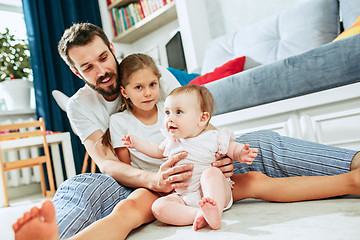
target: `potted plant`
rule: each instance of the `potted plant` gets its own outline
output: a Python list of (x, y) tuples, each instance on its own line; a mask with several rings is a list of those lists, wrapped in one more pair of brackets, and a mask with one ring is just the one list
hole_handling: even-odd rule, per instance
[(9, 28), (6, 28), (4, 33), (0, 33), (0, 84), (1, 98), (4, 98), (8, 110), (27, 109), (30, 107), (30, 93), (32, 86), (32, 81), (28, 81), (31, 75), (30, 54), (27, 41), (25, 40), (16, 39), (14, 35), (10, 34)]

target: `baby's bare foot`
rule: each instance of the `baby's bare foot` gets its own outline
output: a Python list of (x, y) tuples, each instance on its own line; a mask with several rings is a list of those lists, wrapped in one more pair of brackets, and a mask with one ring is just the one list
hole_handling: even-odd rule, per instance
[(204, 218), (211, 228), (215, 230), (220, 228), (221, 226), (221, 221), (218, 206), (217, 208), (217, 203), (213, 200), (209, 198), (204, 198), (198, 202), (199, 205), (204, 215)]
[(13, 228), (15, 235), (15, 240), (49, 240), (58, 239), (57, 234), (58, 236), (58, 229), (55, 218), (55, 210), (53, 205), (51, 201), (47, 200), (42, 204), (41, 208), (34, 207), (28, 212), (27, 212), (13, 224)]
[(196, 231), (206, 226), (207, 224), (206, 220), (205, 219), (201, 209), (199, 209), (196, 216), (194, 221), (193, 224), (193, 230)]

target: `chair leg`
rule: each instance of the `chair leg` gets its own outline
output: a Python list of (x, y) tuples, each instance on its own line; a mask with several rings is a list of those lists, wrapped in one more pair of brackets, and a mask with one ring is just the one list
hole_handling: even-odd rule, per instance
[(54, 178), (52, 170), (52, 168), (51, 163), (49, 158), (46, 163), (47, 172), (48, 176), (48, 179), (50, 191), (46, 192), (46, 196), (49, 197), (53, 197), (55, 194), (55, 190), (56, 192), (55, 187)]
[(5, 207), (9, 207), (9, 202), (7, 189), (5, 175), (3, 163), (1, 154), (2, 154), (0, 150), (0, 167), (2, 178), (3, 185), (4, 197)]
[(39, 167), (40, 170), (41, 186), (42, 193), (45, 198), (46, 195), (46, 187), (44, 174), (44, 170), (42, 164), (40, 164)]
[(91, 159), (91, 173), (95, 173), (96, 169), (96, 165), (94, 161), (94, 160)]
[(86, 173), (88, 165), (89, 155), (87, 151), (86, 150), (83, 162), (82, 170), (81, 173)]

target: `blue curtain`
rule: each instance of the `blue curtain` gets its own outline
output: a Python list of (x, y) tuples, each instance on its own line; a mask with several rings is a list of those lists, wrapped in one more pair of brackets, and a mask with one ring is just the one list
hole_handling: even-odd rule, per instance
[(52, 90), (59, 90), (70, 96), (74, 94), (78, 89), (84, 85), (83, 81), (74, 75), (60, 57), (57, 50), (57, 45), (65, 29), (69, 27), (76, 22), (89, 22), (102, 27), (100, 13), (98, 4), (98, 0), (63, 0), (59, 1), (39, 0), (23, 0), (23, 8), (31, 55), (31, 65), (33, 70), (35, 95), (36, 101), (36, 113), (37, 117), (44, 117), (47, 129), (53, 131), (71, 132), (72, 143), (76, 169), (78, 174), (81, 170), (82, 163), (85, 152), (84, 148), (79, 139), (72, 131), (67, 116), (57, 105), (51, 94)]

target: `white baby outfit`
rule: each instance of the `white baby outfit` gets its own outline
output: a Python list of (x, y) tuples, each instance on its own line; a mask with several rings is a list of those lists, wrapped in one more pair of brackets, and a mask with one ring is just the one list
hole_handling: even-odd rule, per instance
[[(216, 160), (215, 154), (217, 153), (226, 154), (227, 152), (231, 136), (231, 134), (227, 129), (215, 130), (209, 130), (194, 138), (178, 139), (174, 140), (164, 129), (160, 129), (166, 138), (160, 147), (164, 147), (164, 156), (169, 157), (179, 152), (184, 151), (188, 153), (187, 157), (176, 164), (181, 164), (192, 163), (194, 166), (192, 177), (187, 182), (189, 183), (189, 187), (185, 189), (175, 189), (177, 194), (184, 200), (187, 205), (195, 207), (198, 207), (198, 201), (201, 200), (201, 193), (200, 178), (205, 169), (211, 167), (211, 163)], [(226, 210), (232, 206), (233, 201), (231, 197), (230, 203), (223, 209)], [(229, 178), (229, 184), (232, 184)]]

